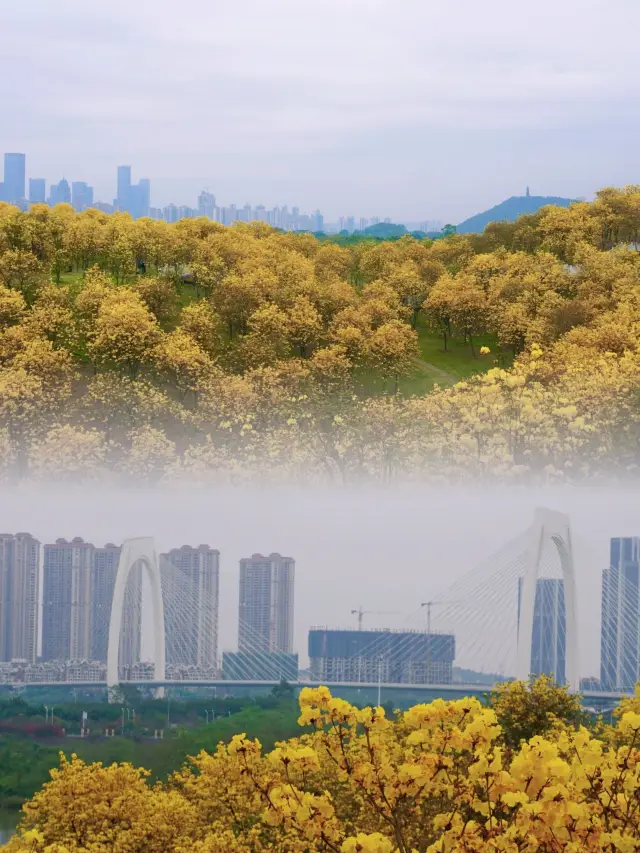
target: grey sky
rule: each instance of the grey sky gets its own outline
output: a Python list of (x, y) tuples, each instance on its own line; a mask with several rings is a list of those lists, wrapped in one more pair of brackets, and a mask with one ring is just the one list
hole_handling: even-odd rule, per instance
[(152, 204), (194, 204), (198, 191), (207, 185), (223, 204), (297, 204), (306, 211), (318, 205), (330, 219), (342, 214), (410, 219), (435, 218), (457, 221), (531, 185), (532, 193), (588, 196), (600, 186), (639, 182), (637, 147), (640, 109), (640, 57), (636, 42), (640, 16), (638, 0), (539, 0), (533, 5), (505, 0), (460, 0), (453, 5), (434, 0), (323, 0), (318, 4), (293, 0), (180, 0), (5, 0), (0, 5), (0, 57), (1, 149), (27, 152), (30, 175), (89, 181), (103, 200), (113, 199), (117, 164), (130, 162), (136, 175), (152, 178)]
[[(366, 490), (223, 489), (211, 491), (190, 488), (174, 491), (75, 489), (67, 487), (34, 487), (0, 493), (0, 512), (4, 532), (30, 531), (44, 543), (79, 535), (98, 546), (136, 536), (154, 536), (158, 552), (186, 544), (208, 543), (221, 551), (221, 595), (220, 636), (222, 649), (234, 648), (237, 638), (239, 558), (255, 553), (276, 551), (296, 558), (295, 637), (301, 660), (305, 661), (309, 626), (356, 627), (351, 610), (395, 611), (395, 615), (366, 616), (365, 627), (425, 628), (425, 618), (419, 602), (439, 598), (452, 584), (485, 561), (530, 525), (537, 505), (570, 513), (576, 561), (582, 676), (599, 674), (601, 572), (609, 563), (609, 537), (640, 535), (638, 490), (573, 489), (529, 490), (420, 489)], [(450, 630), (454, 626), (438, 624), (435, 611), (433, 628)], [(496, 615), (494, 628), (506, 622)]]

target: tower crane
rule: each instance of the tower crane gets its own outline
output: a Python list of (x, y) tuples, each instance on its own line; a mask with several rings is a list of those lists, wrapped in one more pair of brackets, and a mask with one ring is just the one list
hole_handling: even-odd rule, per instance
[(358, 630), (361, 631), (362, 629), (363, 619), (364, 615), (397, 615), (397, 611), (364, 611), (361, 606), (359, 609), (352, 609), (351, 612), (352, 615), (357, 615), (358, 619)]

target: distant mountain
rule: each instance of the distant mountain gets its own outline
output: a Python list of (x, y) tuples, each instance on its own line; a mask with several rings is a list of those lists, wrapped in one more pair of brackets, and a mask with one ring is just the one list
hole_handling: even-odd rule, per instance
[(549, 205), (567, 207), (577, 200), (559, 197), (523, 195), (525, 196), (513, 196), (492, 208), (468, 218), (457, 226), (456, 230), (457, 234), (468, 233), (482, 233), (488, 223), (501, 221), (512, 222), (524, 214), (533, 214), (543, 207)]

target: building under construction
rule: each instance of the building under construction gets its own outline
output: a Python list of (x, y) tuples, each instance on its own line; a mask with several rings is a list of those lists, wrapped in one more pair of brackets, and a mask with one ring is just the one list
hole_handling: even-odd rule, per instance
[(451, 634), (428, 633), (420, 631), (366, 630), (335, 630), (323, 628), (313, 628), (309, 631), (308, 651), (313, 679), (322, 683), (341, 682), (412, 684), (448, 684), (452, 682), (452, 669), (455, 656), (455, 637)]

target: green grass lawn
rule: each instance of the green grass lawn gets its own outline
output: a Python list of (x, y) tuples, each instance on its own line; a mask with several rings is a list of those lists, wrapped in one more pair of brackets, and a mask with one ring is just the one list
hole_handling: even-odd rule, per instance
[[(419, 320), (417, 329), (421, 363), (417, 363), (414, 372), (400, 380), (399, 389), (404, 396), (423, 395), (432, 391), (435, 385), (450, 386), (460, 380), (479, 373), (483, 373), (495, 366), (510, 367), (513, 360), (512, 355), (500, 352), (494, 336), (489, 334), (479, 335), (474, 340), (475, 357), (472, 353), (469, 343), (465, 343), (460, 336), (447, 340), (447, 350), (445, 351), (442, 335), (435, 332)], [(391, 392), (393, 385), (392, 380), (387, 381), (370, 371), (358, 370), (356, 374), (356, 382), (363, 396), (376, 396)], [(169, 331), (176, 327), (181, 309), (200, 298), (194, 287), (184, 282), (177, 289), (177, 300), (175, 316), (164, 322), (163, 326)], [(61, 275), (61, 284), (78, 286), (84, 276), (80, 271)], [(484, 346), (490, 347), (490, 355), (480, 356), (480, 348)]]
[[(405, 396), (422, 395), (431, 392), (436, 384), (441, 387), (452, 385), (461, 380), (479, 373), (483, 373), (496, 366), (509, 367), (513, 360), (511, 355), (499, 352), (494, 335), (480, 335), (474, 340), (475, 358), (467, 341), (466, 345), (461, 338), (448, 339), (446, 352), (442, 337), (420, 323), (417, 328), (422, 364), (418, 365), (412, 374), (401, 379), (399, 385), (400, 393)], [(392, 385), (390, 381), (385, 388), (384, 379), (368, 371), (357, 371), (356, 378), (363, 394), (377, 396), (388, 392)], [(479, 351), (482, 346), (488, 346), (491, 350), (490, 355), (480, 356)]]

